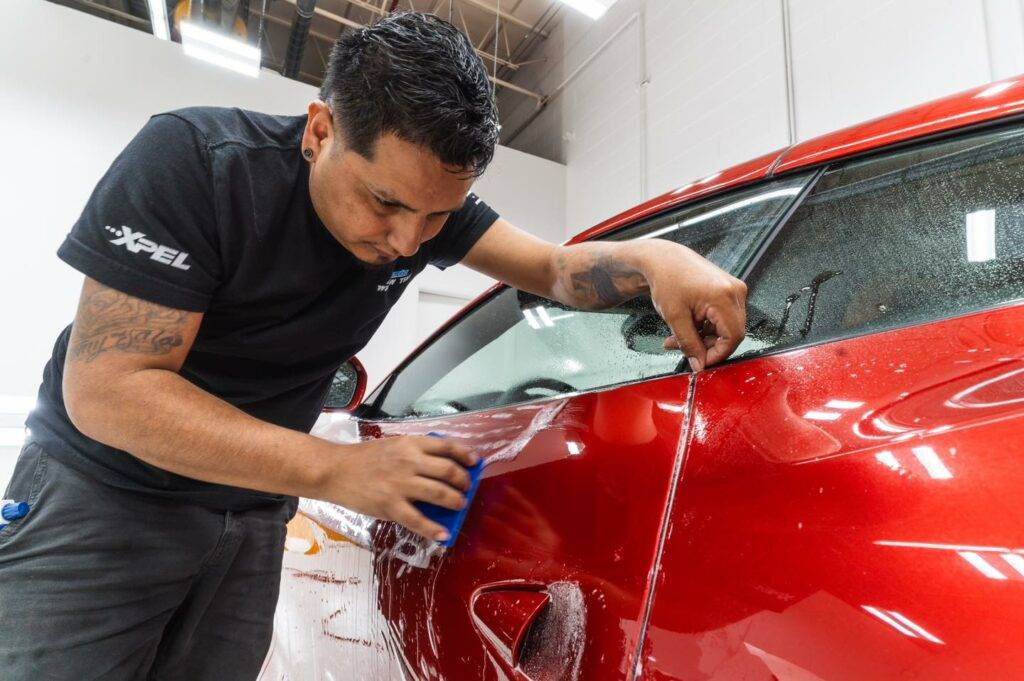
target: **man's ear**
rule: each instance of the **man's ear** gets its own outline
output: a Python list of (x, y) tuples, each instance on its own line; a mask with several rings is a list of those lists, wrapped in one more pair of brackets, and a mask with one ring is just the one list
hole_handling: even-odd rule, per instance
[(302, 144), (303, 152), (307, 159), (315, 162), (322, 154), (329, 153), (336, 144), (340, 141), (335, 133), (333, 117), (329, 107), (324, 101), (314, 100), (308, 106), (308, 111), (306, 127), (303, 135)]

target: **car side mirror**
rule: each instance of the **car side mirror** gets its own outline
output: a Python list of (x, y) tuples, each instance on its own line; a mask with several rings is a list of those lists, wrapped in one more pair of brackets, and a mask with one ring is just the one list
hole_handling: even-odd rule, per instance
[(341, 365), (332, 379), (324, 406), (324, 411), (348, 411), (353, 409), (361, 403), (365, 393), (367, 378), (365, 369), (360, 361), (356, 357), (352, 357)]
[(662, 355), (667, 353), (662, 344), (666, 338), (672, 335), (670, 328), (656, 312), (640, 310), (631, 314), (623, 322), (622, 331), (627, 347), (635, 352), (656, 355)]

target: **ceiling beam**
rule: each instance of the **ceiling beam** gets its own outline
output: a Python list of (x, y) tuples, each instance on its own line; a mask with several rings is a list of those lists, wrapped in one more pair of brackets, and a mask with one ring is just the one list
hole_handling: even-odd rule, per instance
[(509, 13), (500, 10), (495, 6), (483, 0), (460, 0), (460, 2), (475, 6), (486, 11), (497, 15), (507, 22), (515, 24), (525, 29), (530, 32), (536, 32), (547, 39), (548, 34), (532, 25), (528, 22)]

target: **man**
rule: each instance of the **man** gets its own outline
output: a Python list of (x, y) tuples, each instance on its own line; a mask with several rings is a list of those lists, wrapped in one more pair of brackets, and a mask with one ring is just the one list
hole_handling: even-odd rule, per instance
[(309, 436), (335, 369), (367, 342), (403, 288), (377, 289), (396, 267), (418, 273), (429, 263), (441, 267), (460, 262), (516, 287), (581, 308), (607, 307), (648, 292), (696, 370), (729, 356), (743, 335), (745, 286), (682, 246), (656, 240), (557, 247), (517, 230), (468, 191), (492, 157), (499, 129), (485, 68), (465, 36), (431, 15), (405, 12), (338, 39), (322, 92), (304, 117), (277, 117), (235, 110), (191, 109), (154, 116), (104, 175), (58, 255), (86, 275), (75, 321), (58, 339), (29, 426), (31, 431), (6, 496), (32, 503), (32, 512), (0, 533), (0, 668), (5, 679), (253, 679), (269, 645), (286, 525), (300, 496), (318, 498), (399, 523), (427, 537), (443, 539), (443, 530), (414, 509), (416, 499), (460, 508), (474, 454), (451, 441), (410, 436), (342, 446)]

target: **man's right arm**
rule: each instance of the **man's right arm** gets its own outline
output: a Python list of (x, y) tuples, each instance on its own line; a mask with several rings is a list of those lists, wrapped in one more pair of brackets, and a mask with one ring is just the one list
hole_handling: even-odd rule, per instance
[(444, 528), (428, 520), (413, 507), (411, 501), (422, 500), (457, 509), (465, 502), (458, 490), (468, 489), (468, 475), (455, 461), (470, 465), (475, 459), (465, 448), (449, 441), (425, 437), (400, 437), (344, 446), (258, 420), (185, 380), (178, 373), (199, 330), (202, 314), (162, 306), (126, 294), (87, 278), (83, 287), (65, 361), (63, 387), (65, 406), (74, 425), (84, 434), (100, 442), (125, 451), (159, 468), (200, 480), (274, 493), (324, 499), (379, 518), (393, 520), (426, 537), (437, 538)]

